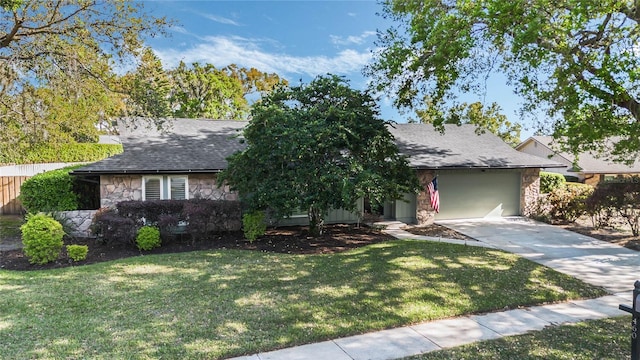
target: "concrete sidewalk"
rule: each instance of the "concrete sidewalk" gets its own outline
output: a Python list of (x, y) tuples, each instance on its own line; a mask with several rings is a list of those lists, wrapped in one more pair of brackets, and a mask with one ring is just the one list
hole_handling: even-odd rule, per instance
[(630, 304), (635, 277), (640, 277), (640, 253), (545, 224), (522, 218), (507, 218), (493, 221), (481, 220), (448, 221), (439, 223), (478, 240), (470, 241), (446, 239), (413, 235), (401, 229), (402, 223), (387, 223), (387, 232), (397, 238), (446, 242), (502, 249), (511, 252), (579, 278), (586, 282), (606, 288), (613, 294), (605, 297), (484, 314), (447, 319), (348, 337), (235, 358), (233, 360), (295, 360), (299, 359), (338, 360), (372, 360), (395, 359), (475, 342), (540, 330), (545, 327), (627, 314), (617, 309), (620, 303)]

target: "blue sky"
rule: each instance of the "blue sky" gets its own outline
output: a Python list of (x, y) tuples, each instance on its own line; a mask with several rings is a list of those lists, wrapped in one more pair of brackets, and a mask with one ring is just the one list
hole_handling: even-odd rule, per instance
[[(266, 72), (274, 72), (295, 84), (301, 80), (306, 83), (318, 75), (330, 73), (346, 76), (353, 88), (366, 89), (367, 79), (362, 76), (362, 68), (371, 61), (371, 51), (376, 48), (376, 31), (388, 29), (394, 23), (378, 15), (383, 8), (374, 0), (349, 1), (147, 1), (144, 6), (157, 15), (163, 15), (176, 20), (177, 24), (170, 31), (171, 37), (149, 39), (149, 44), (162, 61), (165, 67), (173, 68), (181, 61), (189, 64), (195, 62), (210, 63), (220, 68), (233, 63), (243, 67), (253, 67)], [(480, 101), (487, 104), (496, 101), (511, 121), (518, 121), (517, 111), (520, 101), (505, 84), (505, 79), (494, 75), (488, 82), (486, 95), (462, 94), (461, 99), (468, 102)], [(405, 122), (410, 114), (402, 115), (392, 108), (390, 99), (383, 98), (379, 103), (384, 119)], [(522, 140), (531, 134), (532, 129), (525, 129), (522, 134)]]

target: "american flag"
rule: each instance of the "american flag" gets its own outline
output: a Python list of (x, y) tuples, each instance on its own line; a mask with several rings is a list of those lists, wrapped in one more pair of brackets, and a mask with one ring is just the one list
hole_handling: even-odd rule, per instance
[(430, 195), (430, 199), (431, 207), (436, 211), (434, 212), (439, 213), (439, 195), (438, 190), (437, 177), (435, 177), (428, 185), (427, 187)]

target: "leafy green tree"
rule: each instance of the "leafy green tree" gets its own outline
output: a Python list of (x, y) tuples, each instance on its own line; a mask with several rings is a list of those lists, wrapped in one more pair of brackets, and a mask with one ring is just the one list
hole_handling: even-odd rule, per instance
[(142, 44), (142, 38), (147, 35), (152, 36), (163, 30), (167, 22), (164, 18), (157, 18), (144, 11), (143, 2), (112, 0), (67, 1), (63, 0), (46, 1), (6, 0), (0, 3), (0, 151), (17, 153), (40, 142), (52, 142), (85, 141), (95, 137), (95, 124), (112, 114), (121, 110), (121, 95), (115, 92), (113, 66), (137, 56)]
[(137, 69), (133, 72), (125, 75), (122, 80), (124, 91), (129, 97), (128, 113), (133, 116), (142, 117), (163, 118), (171, 115), (170, 100), (169, 98), (172, 84), (168, 75), (163, 68), (161, 61), (153, 52), (150, 48), (146, 48), (143, 52)]
[(277, 88), (254, 105), (251, 115), (251, 120), (243, 132), (246, 149), (229, 157), (229, 168), (220, 175), (221, 183), (228, 182), (248, 203), (253, 211), (270, 209), (279, 217), (286, 217), (299, 210), (308, 210), (311, 235), (321, 234), (325, 216), (331, 208), (356, 211), (357, 200), (368, 195), (374, 204), (379, 204), (388, 199), (400, 199), (404, 193), (417, 192), (419, 185), (415, 173), (409, 166), (406, 158), (400, 155), (385, 121), (379, 119), (379, 111), (372, 97), (365, 93), (350, 88), (346, 81), (336, 76), (317, 77), (308, 85)]
[(256, 93), (265, 94), (280, 86), (288, 86), (288, 81), (279, 77), (276, 73), (269, 73), (263, 72), (255, 68), (238, 68), (236, 64), (231, 64), (223, 69), (228, 75), (239, 80), (242, 84), (244, 96), (250, 95)]
[(239, 79), (231, 77), (223, 70), (217, 69), (214, 65), (194, 63), (189, 68), (185, 63), (181, 62), (178, 67), (169, 72), (173, 87), (170, 97), (170, 101), (174, 117), (197, 118), (234, 119), (245, 119), (248, 111), (248, 102), (244, 97), (243, 86)]
[(574, 1), (522, 0), (384, 0), (384, 14), (397, 21), (400, 25), (380, 34), (379, 41), (382, 48), (368, 72), (376, 76), (375, 87), (394, 93), (398, 107), (418, 108), (427, 99), (435, 104), (449, 103), (456, 91), (468, 91), (482, 84), (487, 74), (493, 70), (505, 73), (518, 92), (526, 99), (524, 110), (544, 109), (553, 123), (554, 135), (575, 152), (603, 148), (605, 138), (620, 136), (611, 154), (621, 156), (637, 154), (640, 144), (640, 26), (640, 7), (635, 0), (578, 0)]
[[(521, 125), (511, 123), (504, 114), (500, 113), (501, 109), (497, 103), (492, 103), (487, 109), (481, 102), (476, 102), (471, 104), (463, 103), (450, 108), (448, 113), (445, 118), (444, 123), (460, 125), (465, 124), (473, 124), (478, 126), (477, 132), (481, 133), (488, 131), (496, 135), (510, 145), (514, 147), (520, 143), (520, 137)], [(415, 110), (423, 123), (434, 123), (429, 111)]]

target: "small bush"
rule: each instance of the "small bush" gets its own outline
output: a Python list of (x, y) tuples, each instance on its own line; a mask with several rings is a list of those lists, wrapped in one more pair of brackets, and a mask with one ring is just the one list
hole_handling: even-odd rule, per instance
[(149, 226), (144, 226), (138, 230), (136, 238), (136, 244), (140, 250), (148, 251), (160, 246), (161, 242), (160, 237), (160, 232), (157, 227)]
[(608, 224), (604, 221), (608, 221), (615, 215), (623, 217), (631, 229), (633, 236), (640, 236), (640, 183), (630, 182), (622, 183), (609, 183), (599, 184), (592, 196), (588, 199), (587, 204), (588, 209), (594, 223), (603, 226)]
[(78, 197), (73, 190), (74, 181), (69, 172), (78, 166), (74, 166), (38, 174), (28, 179), (22, 184), (19, 199), (26, 210), (30, 213), (78, 210)]
[(21, 226), (23, 247), (24, 252), (31, 264), (45, 264), (57, 259), (63, 246), (63, 239), (64, 233), (62, 225), (50, 216), (43, 214), (28, 216), (27, 222)]
[(265, 234), (266, 230), (265, 213), (261, 211), (255, 211), (255, 212), (244, 214), (242, 219), (243, 225), (243, 230), (245, 238), (251, 242), (255, 241), (259, 237)]
[(549, 193), (556, 189), (564, 187), (566, 182), (565, 178), (563, 175), (556, 173), (544, 172), (540, 172), (540, 193)]
[(86, 259), (88, 252), (88, 246), (86, 245), (67, 245), (66, 248), (68, 257), (74, 261), (78, 262)]
[(118, 241), (128, 243), (134, 243), (137, 228), (135, 223), (132, 219), (121, 216), (114, 209), (100, 209), (94, 217), (92, 227), (91, 225), (92, 233), (98, 237), (98, 239), (104, 242), (109, 242)]

